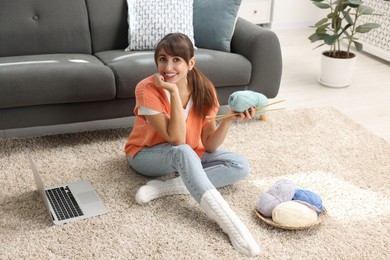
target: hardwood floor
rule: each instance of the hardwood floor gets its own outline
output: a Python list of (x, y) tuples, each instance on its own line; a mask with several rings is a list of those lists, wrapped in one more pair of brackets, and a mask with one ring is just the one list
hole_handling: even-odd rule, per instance
[(276, 99), (285, 99), (284, 105), (287, 109), (291, 109), (307, 107), (318, 107), (329, 106), (334, 107), (348, 116), (372, 132), (390, 142), (390, 63), (368, 54), (362, 52), (358, 54), (358, 58), (356, 63), (353, 81), (349, 87), (340, 89), (328, 88), (323, 86), (316, 81), (320, 70), (320, 53), (328, 48), (326, 47), (313, 50), (318, 44), (310, 42), (307, 38), (312, 32), (312, 28), (303, 28), (301, 29), (292, 29), (274, 30), (278, 36), (281, 44), (283, 61), (283, 70), (280, 91)]

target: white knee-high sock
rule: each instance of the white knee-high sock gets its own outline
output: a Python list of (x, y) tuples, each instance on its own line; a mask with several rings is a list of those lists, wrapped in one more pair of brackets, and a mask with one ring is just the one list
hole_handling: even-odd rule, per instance
[(137, 203), (142, 204), (148, 203), (152, 200), (165, 196), (169, 195), (182, 194), (189, 194), (189, 193), (182, 180), (180, 176), (175, 178), (164, 181), (158, 180), (152, 180), (148, 182), (137, 191), (136, 195), (136, 199)]
[(238, 251), (248, 256), (255, 256), (260, 253), (260, 249), (250, 232), (230, 207), (217, 190), (209, 190), (203, 194), (200, 205), (204, 209), (208, 216), (217, 222), (222, 229), (229, 237), (234, 248)]

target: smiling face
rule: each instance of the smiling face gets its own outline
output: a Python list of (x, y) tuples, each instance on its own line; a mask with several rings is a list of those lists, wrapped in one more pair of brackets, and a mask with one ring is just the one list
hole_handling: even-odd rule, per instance
[(176, 84), (182, 84), (186, 83), (186, 78), (189, 70), (193, 68), (195, 64), (194, 49), (193, 45), (191, 41), (186, 35), (179, 33), (173, 33), (167, 35), (160, 41), (156, 47), (154, 56), (157, 67), (159, 73), (164, 76), (165, 81)]
[(157, 56), (157, 69), (160, 74), (164, 77), (165, 81), (170, 83), (177, 84), (186, 83), (186, 79), (188, 71), (192, 69), (195, 63), (195, 58), (191, 58), (188, 63), (182, 58), (178, 56), (174, 56), (167, 54), (165, 50), (161, 49)]

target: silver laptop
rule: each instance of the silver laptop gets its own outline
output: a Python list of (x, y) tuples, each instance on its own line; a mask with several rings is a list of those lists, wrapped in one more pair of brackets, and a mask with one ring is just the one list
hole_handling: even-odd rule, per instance
[(49, 210), (53, 223), (57, 225), (64, 224), (73, 221), (87, 218), (108, 213), (108, 211), (102, 201), (100, 200), (90, 182), (86, 181), (79, 181), (66, 184), (49, 187), (45, 187), (43, 182), (33, 161), (32, 160), (30, 154), (28, 156), (37, 188), (47, 209)]

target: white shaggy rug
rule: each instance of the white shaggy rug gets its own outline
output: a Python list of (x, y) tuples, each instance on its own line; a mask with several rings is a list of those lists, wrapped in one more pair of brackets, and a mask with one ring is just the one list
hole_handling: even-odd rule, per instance
[[(131, 171), (127, 164), (123, 150), (130, 129), (109, 130), (23, 139), (0, 140), (0, 259), (239, 259), (245, 257), (233, 249), (228, 238), (213, 221), (209, 219), (194, 200), (189, 195), (177, 195), (156, 200), (144, 206), (136, 204), (134, 197), (138, 187), (150, 180)], [(281, 111), (270, 113), (268, 122), (254, 121), (234, 125), (223, 147), (240, 153), (250, 159), (251, 172), (248, 178), (237, 184), (220, 190), (222, 194), (252, 232), (263, 252), (258, 259), (390, 259), (390, 144), (369, 132), (333, 108), (318, 108)], [(281, 178), (292, 180), (295, 184), (320, 194), (329, 216), (318, 226), (309, 230), (291, 231), (275, 228), (264, 223), (256, 216), (254, 209), (259, 196)], [(80, 179), (89, 179), (109, 210), (109, 214), (60, 226), (53, 226), (36, 190), (26, 154), (30, 151), (47, 185), (52, 185)]]

